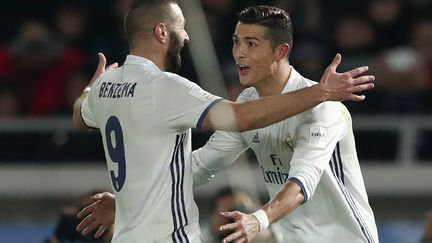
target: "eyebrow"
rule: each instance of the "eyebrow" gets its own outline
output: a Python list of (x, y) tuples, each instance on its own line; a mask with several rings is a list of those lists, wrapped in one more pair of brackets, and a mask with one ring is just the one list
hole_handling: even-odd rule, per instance
[[(246, 36), (245, 38), (244, 36), (244, 39), (249, 40), (253, 40), (260, 41), (258, 38), (250, 36)], [(235, 33), (233, 36), (233, 38), (240, 39)]]

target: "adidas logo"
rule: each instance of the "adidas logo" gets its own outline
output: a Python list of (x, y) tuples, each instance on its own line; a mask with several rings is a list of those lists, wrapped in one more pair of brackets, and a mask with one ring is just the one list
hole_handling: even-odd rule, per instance
[(253, 138), (252, 141), (254, 143), (260, 143), (260, 139), (259, 138), (258, 133), (256, 133)]

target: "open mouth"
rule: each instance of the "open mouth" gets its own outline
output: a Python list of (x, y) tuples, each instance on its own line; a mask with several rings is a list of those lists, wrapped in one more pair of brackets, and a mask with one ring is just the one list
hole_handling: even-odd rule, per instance
[(237, 64), (237, 68), (239, 73), (242, 74), (242, 75), (247, 73), (247, 72), (250, 68), (251, 67), (241, 64)]

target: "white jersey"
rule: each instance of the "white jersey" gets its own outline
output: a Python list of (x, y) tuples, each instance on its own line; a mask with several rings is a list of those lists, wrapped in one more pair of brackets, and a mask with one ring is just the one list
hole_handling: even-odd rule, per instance
[[(291, 213), (279, 221), (284, 237), (284, 242), (297, 243), (319, 242), (324, 243), (344, 242), (357, 243), (363, 242), (372, 243), (378, 243), (378, 236), (374, 216), (368, 200), (356, 152), (350, 114), (344, 105), (339, 102), (325, 102), (309, 110), (285, 120), (267, 127), (240, 133), (216, 132), (205, 146), (193, 153), (194, 182), (201, 183), (221, 168), (234, 162), (240, 153), (250, 147), (255, 153), (271, 198), (282, 189), (287, 180), (294, 180), (299, 184), (305, 198), (305, 202)], [(310, 86), (316, 83), (303, 77), (292, 68), (291, 75), (282, 93), (289, 92)], [(238, 101), (254, 100), (260, 98), (255, 88), (248, 88), (240, 94)]]
[(163, 72), (151, 61), (141, 57), (129, 55), (126, 59), (124, 66), (105, 73), (94, 83), (88, 96), (82, 104), (81, 111), (83, 120), (88, 126), (100, 129), (108, 167), (108, 171), (116, 198), (116, 210), (113, 242), (199, 242), (200, 232), (198, 221), (198, 210), (193, 197), (191, 167), (191, 127), (199, 127), (208, 109), (220, 99), (208, 93), (195, 84), (173, 73)]

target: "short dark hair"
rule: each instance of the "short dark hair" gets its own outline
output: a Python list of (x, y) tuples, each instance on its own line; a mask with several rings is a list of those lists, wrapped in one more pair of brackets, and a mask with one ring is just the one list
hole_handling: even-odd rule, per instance
[(291, 20), (288, 14), (283, 10), (279, 8), (271, 6), (264, 5), (255, 6), (249, 7), (243, 10), (238, 14), (239, 18), (239, 22), (246, 24), (254, 24), (263, 26), (268, 28), (267, 37), (271, 43), (272, 49), (283, 43), (287, 43), (291, 49), (293, 44), (292, 24)]
[(131, 4), (129, 9), (125, 16), (124, 27), (125, 25), (125, 31), (130, 45), (132, 45), (137, 37), (141, 38), (145, 38), (151, 36), (154, 26), (158, 23), (169, 23), (173, 21), (172, 16), (170, 12), (170, 4), (178, 4), (176, 0), (134, 0)]

